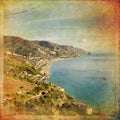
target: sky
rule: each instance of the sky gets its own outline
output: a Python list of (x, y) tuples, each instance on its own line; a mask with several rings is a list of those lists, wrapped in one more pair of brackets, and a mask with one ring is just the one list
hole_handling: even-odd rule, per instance
[(82, 1), (84, 0), (75, 1), (77, 0), (66, 1), (68, 0), (45, 0), (47, 1), (42, 0), (38, 1), (39, 0), (30, 0), (32, 1), (24, 0), (19, 1), (15, 0), (10, 0), (6, 2), (5, 3), (5, 12), (4, 17), (5, 15), (4, 26), (4, 34), (7, 35), (11, 35), (23, 37), (23, 38), (31, 40), (45, 40), (60, 44), (69, 45), (71, 45), (89, 51), (94, 51), (94, 52), (98, 51), (102, 52), (104, 51), (106, 52), (115, 51), (116, 46), (117, 42), (118, 29), (117, 12), (117, 4), (116, 2), (100, 1), (101, 0), (96, 1), (92, 0), (92, 1), (88, 0)]

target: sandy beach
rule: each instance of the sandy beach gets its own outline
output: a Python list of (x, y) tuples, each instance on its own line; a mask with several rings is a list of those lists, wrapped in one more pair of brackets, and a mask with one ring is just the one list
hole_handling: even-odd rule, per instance
[(54, 62), (64, 60), (66, 58), (54, 58), (56, 59), (52, 59), (47, 61), (45, 66), (42, 67), (41, 73), (44, 74), (44, 73), (48, 75), (50, 75), (50, 69), (52, 65)]

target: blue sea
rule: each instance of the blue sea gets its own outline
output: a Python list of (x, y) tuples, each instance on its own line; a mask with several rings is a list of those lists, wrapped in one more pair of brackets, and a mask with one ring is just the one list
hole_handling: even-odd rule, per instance
[(116, 82), (116, 58), (114, 54), (108, 53), (93, 53), (95, 54), (88, 55), (84, 55), (78, 58), (75, 58), (67, 59), (53, 63), (50, 73), (51, 73), (50, 77), (47, 82), (51, 82), (58, 86), (62, 86), (60, 87), (64, 88), (65, 92), (71, 96), (76, 100), (87, 104), (91, 106), (91, 107), (99, 112), (104, 113), (114, 113), (114, 112), (116, 108), (116, 97), (115, 92), (116, 92), (115, 88)]

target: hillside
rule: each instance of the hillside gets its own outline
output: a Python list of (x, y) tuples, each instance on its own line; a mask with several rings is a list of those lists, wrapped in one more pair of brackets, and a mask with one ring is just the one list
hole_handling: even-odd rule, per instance
[(4, 38), (5, 48), (9, 51), (13, 53), (19, 54), (25, 56), (30, 56), (34, 57), (32, 56), (37, 56), (45, 58), (62, 57), (77, 57), (83, 54), (86, 54), (87, 52), (81, 49), (76, 48), (72, 46), (59, 45), (57, 44), (46, 41), (31, 41), (24, 39), (20, 37), (12, 36), (4, 36)]
[(43, 47), (38, 45), (39, 44), (35, 44), (33, 41), (29, 41), (20, 37), (12, 36), (4, 36), (4, 45), (5, 49), (6, 49), (12, 53), (18, 54), (24, 56), (28, 57), (29, 56), (39, 56), (48, 58), (52, 56), (54, 55), (52, 54), (51, 51), (48, 50)]
[[(29, 114), (50, 115), (91, 115), (92, 113), (92, 108), (89, 106), (83, 103), (75, 101), (74, 98), (71, 97), (65, 93), (64, 89), (54, 85), (53, 83), (47, 83), (46, 81), (48, 77), (48, 76), (45, 70), (45, 72), (41, 72), (46, 65), (51, 61), (49, 60), (54, 60), (57, 56), (51, 53), (51, 52), (55, 51), (55, 47), (59, 47), (60, 51), (62, 50), (61, 54), (59, 51), (59, 56), (66, 55), (68, 54), (63, 52), (67, 51), (73, 47), (65, 46), (63, 46), (55, 44), (49, 42), (50, 45), (47, 47), (43, 45), (38, 45), (38, 43), (31, 41), (25, 40), (19, 37), (12, 37), (8, 36), (10, 37), (5, 37), (4, 44), (5, 42), (4, 57), (4, 87), (3, 104), (4, 108), (3, 111), (5, 115), (18, 114)], [(71, 55), (73, 51), (77, 50), (77, 48), (73, 48), (70, 53)], [(54, 56), (49, 56), (52, 54)], [(54, 47), (54, 49), (50, 48)]]
[(41, 46), (47, 48), (51, 51), (53, 51), (56, 55), (58, 57), (75, 57), (79, 56), (83, 54), (86, 54), (87, 52), (81, 49), (73, 47), (74, 46), (60, 45), (50, 42), (46, 41), (36, 41), (34, 42)]
[[(46, 76), (45, 75), (40, 73), (41, 69), (36, 70), (30, 63), (28, 65), (28, 59), (21, 56), (18, 56), (10, 54), (9, 55), (7, 51), (4, 51), (4, 96), (3, 103), (4, 107), (3, 111), (6, 115), (13, 114), (32, 114), (49, 115), (53, 114), (54, 115), (84, 115), (91, 114), (92, 110), (92, 108), (85, 104), (76, 101), (71, 97), (65, 93), (64, 89), (58, 87), (51, 83), (46, 83), (46, 81), (41, 79)], [(38, 77), (37, 81), (36, 77)]]

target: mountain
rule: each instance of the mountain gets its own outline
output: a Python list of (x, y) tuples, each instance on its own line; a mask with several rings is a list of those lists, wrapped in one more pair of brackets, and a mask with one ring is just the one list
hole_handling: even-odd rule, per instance
[(81, 49), (73, 47), (74, 46), (60, 45), (47, 41), (36, 41), (34, 42), (41, 46), (46, 48), (50, 48), (48, 49), (52, 51), (57, 54), (55, 55), (59, 57), (61, 56), (62, 57), (67, 57), (71, 56), (75, 57), (79, 56), (83, 54), (86, 54), (87, 52)]
[(45, 58), (62, 57), (77, 57), (83, 54), (86, 54), (87, 52), (81, 49), (73, 47), (74, 46), (60, 45), (50, 42), (46, 41), (31, 41), (24, 39), (20, 37), (14, 36), (4, 36), (4, 43), (5, 49), (6, 49), (12, 53), (13, 53), (25, 56), (37, 56)]
[(49, 58), (47, 57), (54, 55), (51, 53), (52, 52), (48, 50), (41, 46), (37, 44), (33, 41), (31, 41), (24, 39), (20, 37), (12, 36), (4, 36), (4, 48), (8, 50), (6, 51), (11, 51), (9, 52), (17, 54), (28, 57), (29, 56), (37, 56), (44, 57)]

